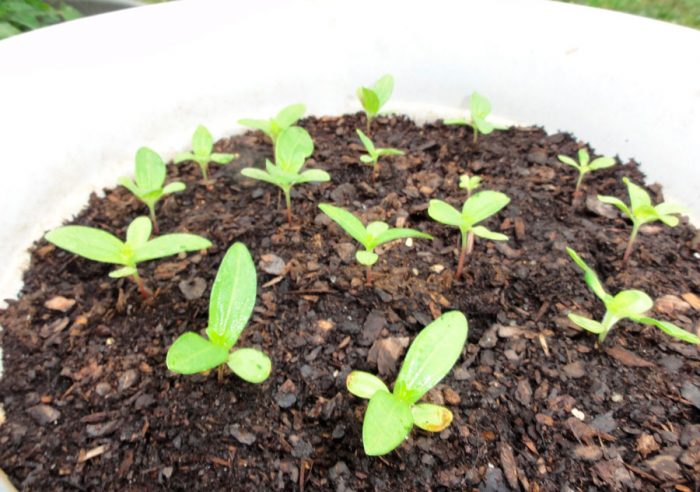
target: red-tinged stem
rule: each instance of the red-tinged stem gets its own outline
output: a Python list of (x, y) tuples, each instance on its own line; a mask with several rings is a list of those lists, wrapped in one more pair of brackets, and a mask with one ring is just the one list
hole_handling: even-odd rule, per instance
[(143, 281), (137, 271), (132, 276), (137, 285), (139, 292), (143, 299), (143, 300), (147, 300), (150, 298), (151, 294), (147, 288), (145, 286)]
[(633, 250), (633, 246), (638, 232), (638, 226), (633, 224), (633, 228), (624, 253), (622, 262), (625, 267), (630, 257)]
[(476, 145), (478, 144), (477, 140), (478, 136), (478, 130), (475, 126), (473, 129), (473, 144)]
[(292, 216), (291, 201), (290, 192), (289, 188), (284, 190), (286, 207), (286, 212), (288, 223), (291, 227), (292, 223)]
[(366, 132), (369, 137), (370, 134), (371, 124), (372, 118), (368, 115), (366, 115)]
[(380, 167), (379, 161), (376, 161), (373, 167), (373, 182), (374, 180), (375, 182), (379, 175), (379, 165)]
[(160, 233), (158, 224), (155, 213), (155, 206), (153, 205), (149, 205), (149, 210), (151, 221), (153, 225), (153, 230), (155, 234), (159, 234)]
[(367, 266), (366, 273), (366, 284), (367, 286), (371, 286), (373, 281), (372, 271), (371, 266)]
[(225, 366), (222, 364), (218, 366), (217, 371), (217, 378), (218, 382), (223, 382), (224, 380), (225, 372)]
[(474, 241), (474, 236), (471, 230), (468, 234), (462, 233), (461, 238), (461, 245), (458, 263), (457, 268), (455, 274), (455, 280), (459, 279), (462, 274), (464, 264), (466, 256), (472, 252)]

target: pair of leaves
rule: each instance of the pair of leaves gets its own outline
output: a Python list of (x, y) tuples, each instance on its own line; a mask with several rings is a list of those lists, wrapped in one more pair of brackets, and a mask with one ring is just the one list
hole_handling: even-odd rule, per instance
[(137, 265), (141, 262), (174, 255), (183, 252), (203, 250), (208, 248), (212, 245), (210, 241), (197, 235), (182, 233), (167, 234), (151, 239), (152, 225), (148, 217), (138, 217), (128, 225), (125, 242), (105, 231), (91, 227), (71, 225), (61, 227), (47, 233), (45, 237), (47, 241), (65, 250), (94, 261), (124, 266), (110, 273), (111, 277), (116, 278), (137, 274)]
[(398, 447), (408, 435), (414, 425), (431, 432), (440, 432), (452, 422), (452, 414), (447, 408), (427, 403), (417, 403), (427, 392), (446, 376), (460, 356), (467, 338), (468, 330), (468, 322), (461, 312), (451, 311), (436, 319), (421, 331), (410, 346), (396, 380), (393, 392), (377, 377), (369, 373), (361, 371), (354, 371), (349, 374), (346, 381), (347, 388), (354, 395), (370, 400), (364, 419), (363, 428), (363, 445), (366, 454), (372, 456), (383, 455)]
[(492, 110), (490, 101), (475, 91), (470, 96), (470, 119), (461, 118), (445, 119), (443, 124), (450, 125), (467, 125), (472, 127), (474, 131), (474, 141), (476, 142), (478, 133), (489, 134), (496, 129), (505, 129), (505, 127), (491, 123), (487, 119)]
[(268, 120), (254, 119), (242, 119), (237, 122), (244, 126), (262, 131), (272, 140), (274, 146), (280, 134), (286, 129), (295, 125), (298, 120), (302, 118), (306, 110), (305, 105), (300, 103), (290, 105), (284, 108), (274, 117)]
[(566, 155), (558, 155), (558, 159), (563, 163), (573, 167), (578, 170), (580, 174), (586, 174), (587, 172), (594, 171), (611, 167), (615, 165), (615, 160), (611, 157), (598, 157), (591, 162), (589, 152), (584, 148), (578, 149), (578, 162)]
[(263, 353), (255, 349), (245, 348), (229, 353), (250, 319), (255, 304), (257, 287), (257, 277), (253, 260), (247, 247), (241, 243), (235, 243), (227, 252), (219, 268), (210, 296), (208, 325), (206, 329), (207, 339), (194, 332), (187, 332), (178, 337), (168, 351), (166, 362), (168, 369), (179, 374), (193, 374), (209, 370), (226, 363), (233, 372), (246, 381), (253, 383), (260, 383), (268, 377), (271, 367), (270, 359)]
[(601, 344), (609, 332), (617, 322), (623, 319), (628, 319), (643, 324), (655, 326), (674, 338), (693, 344), (700, 344), (700, 339), (695, 335), (668, 322), (651, 318), (644, 314), (654, 306), (653, 300), (644, 292), (635, 289), (619, 291), (615, 296), (608, 293), (594, 270), (581, 259), (579, 255), (571, 248), (567, 248), (567, 253), (584, 273), (585, 282), (596, 296), (604, 303), (606, 311), (602, 321), (600, 322), (571, 313), (568, 316), (570, 320), (582, 328), (599, 335)]
[(372, 140), (363, 133), (360, 129), (356, 129), (356, 132), (367, 152), (368, 153), (360, 156), (360, 160), (365, 164), (373, 166), (376, 166), (380, 157), (394, 155), (404, 155), (404, 152), (400, 150), (392, 148), (376, 148)]
[(357, 89), (356, 93), (367, 116), (368, 122), (377, 115), (389, 99), (394, 90), (394, 80), (391, 75), (387, 74), (378, 79), (371, 88), (365, 87), (361, 87)]
[(212, 152), (214, 143), (212, 135), (206, 127), (199, 125), (193, 134), (191, 143), (192, 147), (192, 152), (178, 153), (173, 161), (177, 164), (187, 161), (194, 161), (199, 165), (204, 179), (208, 179), (208, 164), (211, 162), (222, 165), (226, 165), (236, 158), (236, 154)]
[(503, 241), (509, 239), (506, 235), (494, 232), (483, 226), (475, 225), (495, 214), (503, 208), (510, 202), (510, 198), (503, 193), (487, 190), (473, 194), (464, 202), (461, 213), (455, 208), (442, 200), (434, 199), (429, 201), (428, 215), (435, 221), (448, 225), (459, 228), (463, 235), (470, 231), (475, 235), (486, 239)]
[(477, 176), (470, 176), (466, 173), (462, 175), (461, 174), (460, 179), (459, 188), (465, 189), (470, 193), (476, 189), (481, 185), (481, 177)]
[(377, 247), (385, 243), (395, 240), (405, 238), (415, 238), (432, 239), (432, 236), (410, 228), (392, 228), (386, 223), (379, 221), (371, 222), (365, 227), (359, 219), (349, 212), (341, 208), (328, 204), (320, 204), (319, 208), (328, 216), (363, 246), (365, 250), (356, 252), (356, 258), (359, 263), (366, 266), (371, 266), (378, 260), (378, 256), (373, 250)]

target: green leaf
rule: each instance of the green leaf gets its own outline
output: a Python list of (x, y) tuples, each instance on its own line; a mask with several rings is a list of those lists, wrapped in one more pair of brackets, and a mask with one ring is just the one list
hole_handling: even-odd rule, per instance
[(178, 337), (168, 350), (166, 358), (166, 365), (169, 370), (176, 373), (188, 375), (198, 373), (212, 369), (226, 362), (228, 358), (228, 350), (222, 347), (215, 345), (198, 334), (190, 331), (185, 333)]
[(371, 156), (369, 155), (364, 154), (360, 156), (361, 163), (362, 162), (369, 165), (376, 165), (377, 160)]
[(615, 159), (611, 157), (600, 157), (593, 160), (588, 167), (592, 171), (603, 169), (611, 167), (615, 165)]
[(125, 266), (109, 273), (109, 277), (114, 278), (120, 278), (127, 277), (133, 275), (137, 273), (137, 268), (130, 266)]
[(227, 364), (232, 371), (243, 380), (255, 384), (261, 383), (267, 379), (271, 371), (271, 361), (267, 355), (258, 350), (250, 348), (243, 348), (235, 351), (229, 355)]
[(278, 180), (273, 177), (269, 173), (257, 168), (244, 168), (241, 170), (241, 174), (246, 177), (253, 179), (270, 183), (279, 186)]
[(173, 161), (176, 165), (177, 164), (187, 161), (193, 161), (197, 158), (190, 152), (181, 152), (183, 153), (178, 153), (175, 157)]
[(364, 451), (368, 456), (377, 456), (386, 454), (398, 447), (409, 434), (413, 426), (413, 420), (409, 404), (400, 400), (385, 390), (381, 390), (376, 392), (369, 402), (364, 418), (362, 435)]
[(495, 128), (495, 126), (486, 120), (481, 118), (474, 118), (474, 124), (477, 128), (479, 132), (486, 135), (492, 133)]
[(299, 103), (290, 105), (282, 109), (277, 115), (275, 119), (278, 126), (282, 130), (287, 128), (293, 125), (300, 119), (301, 119), (306, 111), (306, 108), (304, 104)]
[(128, 177), (120, 177), (117, 182), (122, 186), (128, 189), (131, 193), (139, 198), (142, 193), (138, 186)]
[(328, 204), (320, 204), (319, 207), (322, 211), (342, 228), (347, 233), (357, 241), (363, 245), (371, 239), (367, 231), (362, 222), (349, 212), (339, 207)]
[(442, 124), (449, 125), (464, 125), (471, 126), (471, 122), (470, 122), (464, 118), (452, 118), (448, 119), (444, 119)]
[(47, 241), (65, 250), (94, 261), (115, 264), (128, 264), (128, 258), (125, 252), (125, 245), (121, 240), (109, 233), (98, 229), (84, 226), (69, 225), (57, 228), (44, 235)]
[(669, 322), (646, 317), (642, 317), (635, 320), (636, 321), (645, 324), (655, 326), (674, 338), (693, 344), (700, 344), (700, 338), (696, 335), (681, 328)]
[(362, 143), (369, 154), (373, 154), (375, 151), (375, 147), (373, 143), (360, 129), (356, 129), (356, 132)]
[(462, 211), (463, 221), (471, 226), (478, 223), (495, 214), (503, 208), (510, 202), (510, 198), (503, 193), (495, 191), (487, 190), (478, 192), (467, 199), (463, 206)]
[(651, 199), (648, 193), (642, 188), (631, 181), (627, 177), (623, 177), (623, 181), (627, 186), (630, 199), (630, 205), (636, 216), (636, 210), (641, 207), (647, 205), (651, 205)]
[(183, 191), (186, 189), (186, 185), (184, 183), (180, 182), (172, 182), (167, 185), (163, 188), (162, 193), (165, 195)]
[(259, 130), (261, 131), (271, 138), (272, 138), (272, 126), (269, 120), (249, 119), (242, 119), (238, 121), (240, 125)]
[(491, 240), (501, 241), (505, 241), (510, 240), (508, 236), (501, 233), (494, 232), (483, 226), (479, 226), (472, 227), (472, 231), (476, 236)]
[(411, 404), (417, 401), (447, 374), (458, 359), (466, 342), (468, 330), (468, 321), (460, 311), (452, 311), (444, 314), (432, 322), (419, 333), (411, 345), (408, 351), (395, 383), (394, 393), (398, 398)]
[(378, 156), (384, 156), (401, 155), (405, 155), (405, 152), (402, 151), (397, 149), (391, 148), (382, 148), (375, 150), (378, 154)]
[(160, 156), (154, 151), (146, 147), (142, 147), (136, 152), (135, 181), (139, 188), (145, 193), (161, 189), (164, 183), (166, 175), (166, 168)]
[(623, 214), (629, 218), (632, 218), (632, 214), (630, 210), (625, 203), (621, 200), (613, 196), (609, 196), (597, 195), (598, 200), (604, 203), (613, 205), (619, 209)]
[(209, 156), (211, 161), (217, 164), (224, 165), (229, 164), (233, 160), (238, 157), (238, 155), (229, 153), (213, 153)]
[(376, 246), (375, 247), (398, 239), (409, 238), (434, 239), (430, 235), (414, 229), (406, 228), (392, 228), (382, 233), (375, 237)]
[(664, 202), (655, 206), (656, 212), (661, 216), (665, 215), (680, 214), (688, 214), (688, 209), (680, 205), (673, 204)]
[(414, 423), (417, 427), (430, 432), (440, 432), (449, 426), (453, 419), (453, 416), (450, 410), (442, 406), (428, 403), (418, 403), (411, 408), (412, 415)]
[(676, 217), (671, 215), (658, 215), (658, 220), (662, 221), (664, 224), (670, 227), (674, 227), (678, 225), (679, 221), (680, 220)]
[(379, 103), (378, 107), (377, 112), (386, 104), (390, 97), (393, 92), (394, 84), (394, 79), (390, 74), (386, 74), (376, 81), (372, 89), (374, 93), (378, 99)]
[(175, 233), (159, 236), (149, 241), (144, 245), (134, 251), (135, 261), (137, 263), (154, 259), (175, 255), (184, 252), (204, 250), (211, 247), (212, 243), (208, 240), (197, 235), (186, 233)]
[(485, 119), (491, 111), (491, 105), (489, 101), (483, 96), (475, 91), (471, 94), (470, 101), (470, 108), (471, 114), (473, 119)]
[(585, 282), (596, 296), (605, 302), (612, 297), (609, 295), (600, 281), (595, 271), (580, 258), (576, 251), (569, 247), (565, 248), (569, 255), (578, 266), (583, 270)]
[(202, 157), (208, 158), (212, 152), (213, 146), (213, 137), (207, 128), (202, 125), (199, 125), (194, 132), (192, 139), (192, 148), (195, 155)]
[[(369, 236), (370, 236), (374, 239), (381, 234), (389, 230), (390, 226), (386, 223), (381, 221), (373, 221), (367, 225), (366, 229)], [(369, 247), (366, 249), (374, 249)], [(372, 240), (371, 243), (375, 243)]]
[(358, 250), (355, 255), (358, 262), (359, 263), (366, 266), (371, 266), (376, 263), (378, 259), (378, 255), (371, 251), (362, 250)]
[(286, 171), (291, 172), (298, 172), (303, 165), (306, 158), (312, 155), (314, 148), (313, 142), (310, 136), (306, 130), (300, 127), (290, 127), (281, 132), (275, 144), (275, 158), (276, 164)]
[(624, 290), (618, 293), (605, 303), (607, 310), (617, 318), (629, 318), (642, 315), (653, 307), (653, 300), (645, 293), (639, 290)]
[(580, 167), (578, 163), (568, 156), (564, 155), (557, 155), (558, 159), (563, 163), (573, 167), (577, 169), (578, 170), (580, 170)]
[(390, 392), (386, 385), (382, 380), (370, 373), (356, 370), (349, 373), (346, 379), (346, 385), (349, 392), (358, 397), (366, 399), (371, 399), (377, 391), (381, 391)]
[(588, 152), (585, 148), (582, 148), (578, 150), (578, 157), (581, 168), (587, 168), (590, 161), (590, 156)]
[(207, 334), (213, 343), (230, 349), (236, 342), (251, 317), (255, 303), (257, 288), (257, 277), (254, 263), (249, 251), (243, 243), (238, 242), (229, 248), (221, 264), (212, 288), (209, 309), (209, 325), (207, 329)]
[(380, 106), (380, 102), (378, 97), (375, 92), (370, 89), (362, 87), (357, 90), (357, 95), (365, 111), (370, 118), (375, 116), (379, 112)]
[(148, 217), (142, 216), (133, 220), (127, 228), (126, 237), (126, 242), (134, 251), (146, 244), (151, 235), (152, 229), (151, 221)]
[(433, 199), (429, 201), (428, 215), (435, 221), (445, 224), (457, 227), (461, 227), (464, 221), (460, 212), (449, 204), (441, 200)]
[(295, 181), (296, 183), (319, 182), (327, 182), (331, 180), (331, 176), (325, 171), (318, 169), (309, 169), (299, 174)]
[(17, 34), (22, 32), (14, 26), (7, 22), (0, 22), (0, 39), (4, 39)]
[(575, 313), (569, 313), (568, 318), (574, 323), (580, 327), (592, 333), (599, 334), (603, 332), (604, 328), (600, 322), (574, 314)]

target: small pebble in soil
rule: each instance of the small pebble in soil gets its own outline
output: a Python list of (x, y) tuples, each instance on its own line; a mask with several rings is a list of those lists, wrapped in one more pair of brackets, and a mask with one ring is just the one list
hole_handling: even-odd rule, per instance
[(195, 277), (189, 280), (184, 280), (179, 282), (178, 287), (184, 297), (188, 300), (193, 300), (201, 298), (205, 291), (207, 286), (206, 282), (203, 278), (199, 277)]

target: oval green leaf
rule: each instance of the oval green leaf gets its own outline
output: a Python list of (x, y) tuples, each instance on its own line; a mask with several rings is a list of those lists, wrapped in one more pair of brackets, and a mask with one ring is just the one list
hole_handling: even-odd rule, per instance
[(313, 142), (307, 131), (303, 128), (294, 126), (286, 129), (279, 134), (275, 146), (275, 160), (277, 165), (287, 172), (298, 172), (303, 165), (306, 158), (312, 155), (314, 148)]
[(359, 263), (366, 266), (371, 266), (378, 261), (378, 255), (371, 251), (362, 250), (358, 250), (355, 255), (358, 262)]
[(346, 379), (346, 385), (349, 392), (358, 397), (366, 399), (371, 399), (378, 390), (389, 392), (389, 389), (383, 381), (374, 375), (364, 371), (356, 371), (349, 373)]
[(362, 245), (364, 245), (371, 239), (366, 229), (360, 220), (352, 214), (344, 209), (330, 204), (320, 204), (319, 209), (334, 221), (347, 233)]
[(461, 227), (464, 222), (462, 216), (457, 209), (453, 207), (449, 204), (441, 200), (433, 199), (429, 203), (428, 214), (432, 219), (438, 222), (456, 227)]
[(630, 289), (622, 291), (618, 293), (611, 299), (606, 302), (606, 307), (615, 317), (620, 319), (633, 317), (642, 315), (651, 309), (654, 304), (652, 299), (645, 293), (639, 290)]
[(94, 261), (116, 264), (127, 264), (129, 259), (125, 253), (125, 245), (121, 240), (109, 233), (99, 229), (83, 226), (70, 225), (57, 228), (44, 235), (47, 241), (65, 250)]
[(510, 202), (510, 198), (503, 193), (490, 190), (484, 190), (476, 193), (466, 200), (462, 209), (462, 218), (470, 227), (482, 221), (495, 214), (503, 208)]
[(197, 251), (209, 248), (212, 244), (209, 240), (197, 235), (186, 233), (174, 233), (157, 237), (149, 241), (139, 248), (134, 250), (135, 263), (174, 255), (182, 252)]
[(166, 177), (166, 167), (160, 156), (156, 152), (149, 148), (145, 147), (141, 147), (136, 154), (135, 179), (136, 183), (143, 193), (151, 192), (162, 188)]
[(411, 408), (414, 424), (421, 429), (431, 432), (440, 432), (449, 426), (453, 419), (453, 416), (450, 410), (442, 406), (428, 403), (418, 403)]
[(258, 350), (250, 348), (243, 348), (235, 351), (228, 356), (228, 366), (237, 376), (246, 381), (255, 384), (261, 383), (267, 379), (271, 371), (271, 361), (267, 355)]
[(228, 358), (228, 350), (222, 347), (215, 345), (198, 334), (193, 332), (186, 332), (176, 339), (168, 351), (166, 358), (166, 365), (169, 370), (181, 374), (194, 374), (212, 369), (226, 362)]
[(409, 434), (413, 426), (413, 421), (410, 406), (407, 402), (400, 400), (387, 391), (381, 390), (376, 392), (370, 400), (365, 414), (362, 433), (363, 445), (365, 453), (370, 456), (377, 456), (386, 454), (398, 447)]

